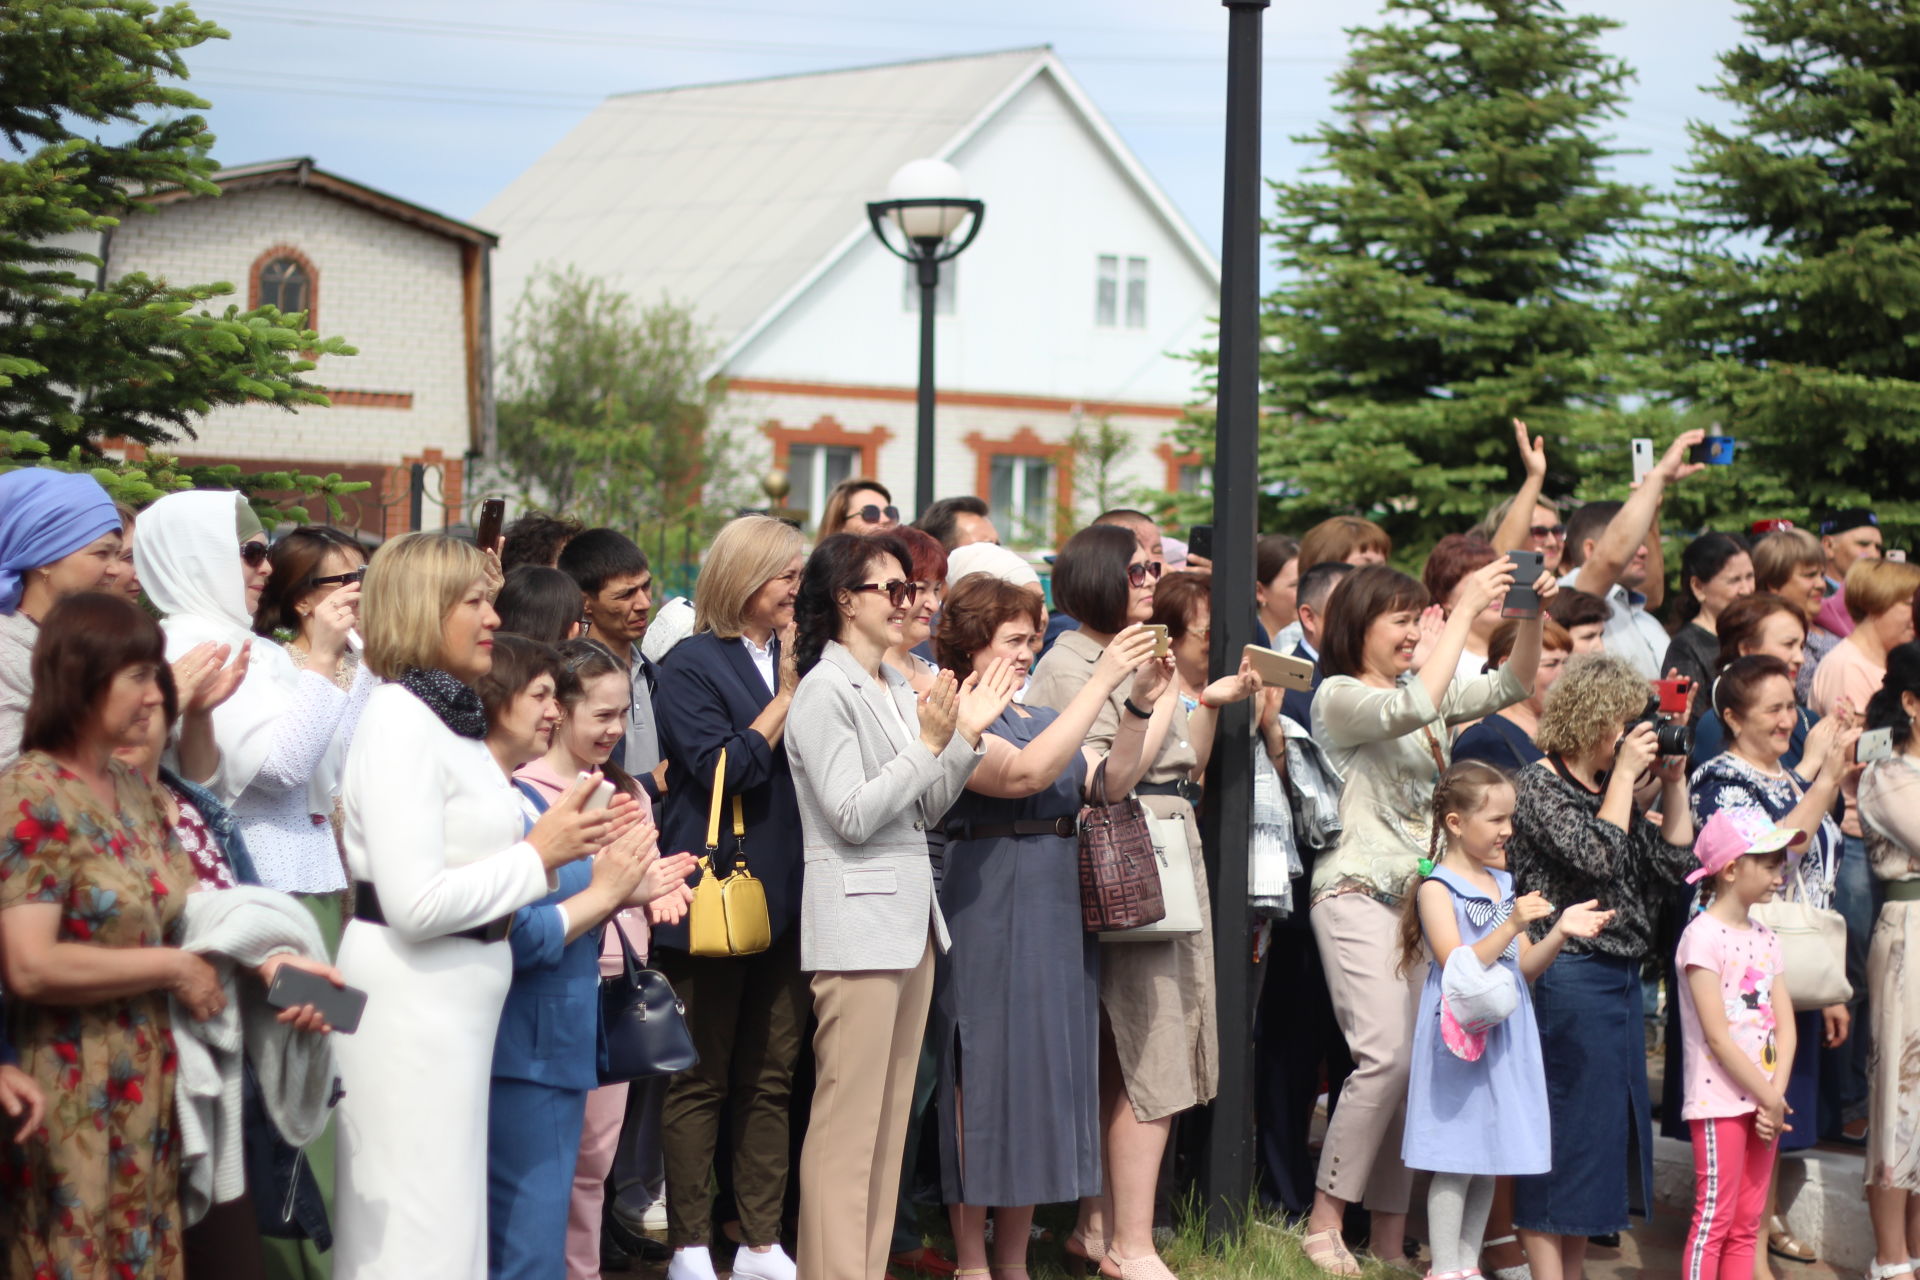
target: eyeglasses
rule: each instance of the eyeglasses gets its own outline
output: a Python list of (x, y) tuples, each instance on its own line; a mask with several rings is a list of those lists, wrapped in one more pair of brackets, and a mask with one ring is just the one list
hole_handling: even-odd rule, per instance
[(869, 524), (879, 524), (884, 517), (887, 521), (898, 523), (900, 513), (898, 508), (892, 504), (884, 507), (868, 504), (863, 506), (853, 513)]
[(1535, 525), (1531, 527), (1530, 532), (1533, 538), (1542, 539), (1550, 537), (1564, 539), (1566, 527), (1563, 523), (1550, 526)]
[(239, 543), (239, 553), (244, 564), (251, 568), (255, 568), (266, 562), (271, 550), (265, 542), (250, 542)]
[[(309, 587), (318, 587), (363, 582), (367, 573), (366, 566), (345, 573), (316, 577), (309, 580)], [(243, 553), (245, 545), (259, 545), (257, 544), (243, 544)]]
[(890, 580), (884, 583), (865, 583), (852, 589), (857, 592), (885, 593), (892, 607), (899, 608), (911, 603), (918, 595), (922, 585), (916, 582), (897, 580)]
[(1149, 562), (1129, 564), (1127, 568), (1127, 574), (1130, 585), (1137, 588), (1144, 586), (1151, 580), (1159, 579), (1164, 570), (1162, 562), (1150, 561)]

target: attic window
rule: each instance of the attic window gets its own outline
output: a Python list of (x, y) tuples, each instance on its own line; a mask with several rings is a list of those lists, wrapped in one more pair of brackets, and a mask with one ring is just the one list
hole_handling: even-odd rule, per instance
[(286, 313), (306, 313), (306, 328), (315, 328), (317, 274), (310, 260), (296, 249), (282, 245), (269, 249), (256, 260), (252, 274), (249, 307), (271, 305)]

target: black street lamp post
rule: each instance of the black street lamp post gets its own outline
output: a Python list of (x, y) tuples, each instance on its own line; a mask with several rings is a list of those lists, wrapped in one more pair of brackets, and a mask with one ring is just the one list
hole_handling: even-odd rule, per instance
[[(984, 201), (967, 198), (959, 172), (941, 160), (916, 160), (902, 167), (889, 184), (888, 199), (867, 204), (871, 226), (885, 248), (915, 266), (920, 292), (920, 344), (916, 453), (916, 517), (934, 501), (935, 317), (940, 264), (959, 256), (976, 238), (984, 218)], [(898, 233), (890, 237), (889, 225)]]
[[(1224, 215), (1215, 452), (1213, 474), (1215, 547), (1211, 591), (1211, 668), (1215, 673), (1237, 670), (1243, 648), (1253, 641), (1258, 490), (1259, 250), (1262, 19), (1270, 0), (1222, 0), (1229, 13)], [(1205, 797), (1205, 847), (1213, 895), (1214, 946), (1219, 1036), (1219, 1089), (1208, 1122), (1202, 1178), (1209, 1236), (1217, 1237), (1233, 1229), (1248, 1203), (1252, 1176), (1252, 1020), (1254, 1010), (1246, 852), (1250, 844), (1253, 770), (1250, 706), (1242, 701), (1221, 709)]]

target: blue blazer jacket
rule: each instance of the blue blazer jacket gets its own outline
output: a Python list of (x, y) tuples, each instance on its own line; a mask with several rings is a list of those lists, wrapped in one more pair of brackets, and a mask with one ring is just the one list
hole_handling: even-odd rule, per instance
[[(753, 875), (764, 883), (773, 939), (797, 925), (803, 879), (801, 822), (785, 746), (771, 747), (761, 735), (747, 728), (774, 696), (739, 638), (723, 639), (705, 631), (679, 642), (660, 666), (656, 706), (668, 763), (667, 790), (658, 814), (662, 852), (704, 853), (715, 762), (722, 747), (727, 751), (726, 801), (720, 831), (720, 871), (731, 872), (736, 845), (732, 834), (731, 797), (743, 797), (746, 861)], [(688, 946), (687, 924), (654, 926), (654, 944), (684, 951)], [(777, 672), (781, 656), (777, 638), (773, 650)]]
[[(1294, 720), (1310, 730), (1312, 726), (1311, 713), (1313, 693), (1289, 689), (1284, 692), (1282, 702), (1282, 714)], [(1313, 691), (1317, 691), (1324, 678), (1317, 658), (1308, 652), (1304, 645), (1295, 645), (1292, 656), (1314, 662)]]
[[(587, 888), (591, 880), (591, 861), (584, 859), (559, 868), (557, 891), (516, 911), (508, 938), (515, 968), (496, 1036), (492, 1075), (572, 1090), (589, 1090), (599, 1086), (598, 1071), (605, 1054), (598, 1000), (601, 929), (592, 929), (566, 944), (556, 906)], [(516, 784), (544, 811), (544, 801), (526, 784)]]

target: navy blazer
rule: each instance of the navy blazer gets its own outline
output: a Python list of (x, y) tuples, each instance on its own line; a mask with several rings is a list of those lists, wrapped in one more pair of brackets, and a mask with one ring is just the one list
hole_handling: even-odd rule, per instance
[[(555, 906), (586, 889), (592, 880), (591, 859), (583, 859), (558, 868), (558, 890), (515, 912), (509, 935), (514, 971), (496, 1036), (491, 1075), (496, 1077), (528, 1081), (560, 1089), (591, 1090), (599, 1085), (598, 1070), (604, 1051), (598, 1000), (601, 929), (590, 929), (568, 944)], [(526, 784), (516, 784), (544, 810), (544, 802)]]
[(1295, 645), (1292, 656), (1313, 662), (1314, 670), (1312, 691), (1306, 692), (1290, 689), (1284, 692), (1282, 702), (1282, 714), (1311, 730), (1312, 726), (1311, 709), (1314, 694), (1323, 682), (1323, 674), (1318, 659), (1310, 653), (1304, 643)]
[[(746, 862), (752, 874), (764, 883), (772, 936), (776, 940), (798, 923), (804, 869), (801, 822), (785, 746), (774, 747), (748, 727), (774, 697), (741, 640), (702, 632), (677, 643), (660, 666), (656, 703), (668, 768), (666, 793), (657, 815), (662, 852), (704, 854), (714, 768), (721, 747), (727, 750), (727, 775), (719, 841), (720, 870), (731, 873), (735, 848), (730, 801), (735, 794), (743, 798)], [(688, 925), (684, 922), (653, 927), (653, 943), (684, 952), (688, 947)], [(774, 655), (776, 673), (782, 656), (775, 638)]]

